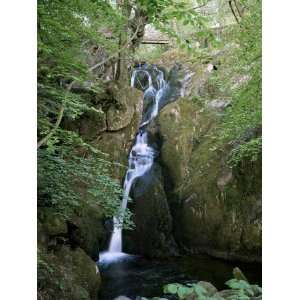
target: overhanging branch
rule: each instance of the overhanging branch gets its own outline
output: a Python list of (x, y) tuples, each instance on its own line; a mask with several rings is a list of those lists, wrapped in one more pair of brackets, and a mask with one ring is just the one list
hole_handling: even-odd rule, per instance
[[(38, 149), (44, 144), (48, 141), (58, 128), (62, 120), (65, 109), (65, 101), (63, 101), (60, 107), (58, 114), (58, 116), (53, 128), (51, 128), (47, 135), (40, 140), (37, 144), (37, 149)], [(113, 54), (103, 61), (100, 62), (89, 68), (90, 73), (91, 72), (100, 66), (104, 65), (107, 62), (116, 56), (122, 51), (125, 50), (136, 37), (139, 29), (140, 28), (140, 24), (139, 23), (136, 30), (125, 45)], [(76, 80), (74, 80), (68, 85), (67, 90), (69, 92), (71, 91), (73, 86), (76, 82)]]

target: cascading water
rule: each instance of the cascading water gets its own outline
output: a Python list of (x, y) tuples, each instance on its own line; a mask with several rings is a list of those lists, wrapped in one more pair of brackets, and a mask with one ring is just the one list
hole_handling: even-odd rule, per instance
[[(168, 87), (168, 84), (165, 80), (163, 71), (154, 66), (152, 70), (155, 74), (156, 79), (153, 83), (152, 75), (147, 69), (147, 65), (143, 65), (135, 69), (132, 74), (131, 81), (131, 86), (135, 87), (139, 86), (144, 92), (144, 102), (151, 100), (151, 104), (149, 107), (147, 114), (143, 113), (143, 117), (136, 138), (135, 143), (130, 151), (128, 167), (124, 183), (124, 190), (121, 208), (121, 217), (114, 217), (113, 222), (114, 227), (110, 242), (108, 251), (100, 253), (100, 262), (108, 263), (124, 257), (126, 254), (122, 252), (122, 225), (123, 221), (122, 212), (124, 213), (126, 209), (129, 195), (132, 184), (136, 178), (143, 176), (152, 167), (156, 154), (156, 150), (149, 145), (148, 138), (148, 132), (146, 131), (146, 127), (158, 114), (159, 110), (161, 107), (160, 103)], [(139, 79), (138, 75), (146, 76), (148, 83), (145, 87)]]
[[(121, 206), (121, 211), (124, 212), (127, 207), (128, 198), (131, 186), (135, 178), (139, 177), (146, 173), (152, 166), (155, 152), (152, 148), (148, 146), (147, 141), (147, 132), (140, 131), (136, 138), (136, 142), (131, 151), (129, 157), (129, 166), (126, 175), (124, 183), (124, 189), (123, 198)], [(114, 253), (118, 253), (122, 252), (122, 217), (118, 218), (114, 217), (114, 230), (111, 239), (109, 247), (109, 252)]]

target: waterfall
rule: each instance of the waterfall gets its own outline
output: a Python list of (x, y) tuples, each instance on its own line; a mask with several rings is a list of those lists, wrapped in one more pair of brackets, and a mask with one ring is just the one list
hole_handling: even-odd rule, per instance
[[(131, 150), (129, 157), (129, 164), (124, 183), (124, 190), (122, 202), (121, 207), (121, 211), (124, 212), (127, 207), (127, 204), (130, 191), (133, 182), (136, 178), (141, 176), (147, 172), (151, 167), (153, 163), (154, 155), (154, 150), (148, 146), (147, 141), (147, 131), (141, 132), (137, 133), (136, 142)], [(114, 217), (114, 230), (112, 234), (111, 239), (109, 246), (109, 252), (122, 252), (122, 214), (120, 218)]]
[[(113, 226), (114, 226), (109, 245), (108, 251), (100, 254), (100, 261), (109, 262), (124, 256), (126, 254), (122, 252), (122, 239), (123, 213), (125, 212), (131, 187), (135, 179), (144, 175), (152, 167), (156, 154), (156, 150), (149, 145), (148, 137), (148, 133), (145, 128), (158, 114), (160, 101), (168, 84), (165, 80), (164, 73), (155, 66), (152, 68), (156, 76), (154, 84), (151, 73), (147, 69), (147, 65), (145, 65), (137, 68), (133, 71), (131, 79), (131, 86), (136, 88), (139, 83), (139, 87), (144, 91), (144, 101), (150, 97), (154, 98), (154, 101), (150, 108), (150, 114), (149, 118), (141, 122), (134, 144), (129, 154), (128, 167), (123, 186), (124, 192), (121, 207), (121, 213), (119, 217), (113, 217)], [(148, 82), (145, 87), (139, 79), (139, 75), (147, 76)]]

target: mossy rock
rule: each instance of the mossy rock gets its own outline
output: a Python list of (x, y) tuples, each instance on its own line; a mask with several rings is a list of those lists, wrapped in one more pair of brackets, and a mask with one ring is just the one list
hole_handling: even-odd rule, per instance
[(87, 111), (82, 114), (79, 118), (74, 120), (66, 119), (63, 122), (63, 128), (70, 130), (77, 132), (85, 141), (91, 141), (95, 139), (103, 132), (107, 130), (106, 118), (106, 114), (102, 110), (101, 108), (97, 108), (93, 107)]
[(160, 129), (160, 133), (162, 138), (161, 159), (164, 165), (168, 170), (171, 179), (176, 189), (180, 184), (189, 174), (189, 163), (196, 138), (197, 139), (199, 122), (201, 118), (201, 112), (195, 108), (195, 105), (187, 98), (183, 98), (173, 103), (168, 105), (159, 113), (158, 122)]
[(106, 231), (104, 227), (104, 220), (105, 218), (99, 206), (95, 204), (89, 203), (85, 203), (80, 209), (80, 213), (74, 214), (68, 222), (69, 232), (69, 237), (71, 244), (77, 246), (81, 248), (91, 257), (96, 260), (98, 259), (99, 252), (104, 248), (109, 237), (109, 232)]
[(227, 163), (231, 148), (217, 139), (218, 132), (218, 120), (219, 116), (203, 106), (199, 106), (188, 98), (182, 98), (176, 102), (168, 105), (161, 112), (158, 118), (159, 132), (162, 138), (161, 160), (165, 177), (169, 187), (167, 195), (173, 215), (176, 239), (184, 250), (192, 253), (205, 252), (226, 259), (235, 259), (247, 261), (260, 261), (261, 253), (261, 165), (260, 161), (250, 163), (246, 161), (232, 169)]
[(124, 86), (124, 87), (115, 86), (112, 90), (116, 105), (111, 105), (107, 112), (107, 129), (110, 131), (117, 131), (126, 127), (131, 123), (134, 117), (137, 119), (136, 122), (138, 125), (140, 123), (142, 111), (143, 95), (141, 91), (133, 88)]
[(48, 272), (44, 272), (43, 278), (38, 278), (38, 284), (39, 294), (44, 296), (43, 299), (47, 299), (86, 300), (96, 300), (101, 283), (101, 279), (100, 275), (96, 273), (96, 264), (82, 249), (78, 248), (73, 250), (66, 246), (62, 246), (58, 251), (46, 253), (43, 254), (44, 261), (48, 266)]
[(178, 254), (177, 253), (177, 247), (172, 234), (173, 229), (172, 222), (172, 218), (164, 189), (163, 184), (163, 179), (161, 173), (160, 167), (155, 163), (151, 169), (145, 174), (134, 182), (131, 189), (131, 197), (135, 200), (129, 204), (129, 207), (133, 213), (133, 220), (135, 225), (135, 229), (129, 232), (125, 232), (124, 241), (129, 253), (136, 253), (151, 257), (166, 257)]
[(107, 159), (113, 163), (109, 167), (110, 175), (114, 178), (118, 179), (121, 184), (126, 171), (128, 158), (128, 154), (133, 143), (141, 120), (143, 105), (143, 95), (141, 91), (130, 87), (120, 87), (117, 85), (111, 88), (114, 98), (116, 103), (109, 108), (107, 112), (107, 125), (108, 123), (107, 131), (103, 132), (95, 139), (90, 143), (96, 148), (107, 154)]
[(50, 208), (40, 208), (38, 218), (43, 229), (42, 229), (47, 235), (52, 236), (67, 235), (68, 231), (67, 225), (64, 217), (58, 214)]

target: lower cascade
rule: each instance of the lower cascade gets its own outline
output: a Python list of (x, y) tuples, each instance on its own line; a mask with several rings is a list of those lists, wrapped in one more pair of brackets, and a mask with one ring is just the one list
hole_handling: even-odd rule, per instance
[[(131, 79), (131, 86), (142, 89), (144, 92), (144, 106), (143, 115), (135, 141), (129, 155), (128, 166), (123, 187), (124, 191), (121, 206), (121, 213), (119, 217), (113, 217), (113, 230), (110, 241), (108, 251), (101, 252), (99, 256), (99, 261), (102, 263), (109, 263), (130, 256), (122, 251), (122, 233), (123, 213), (125, 212), (131, 187), (135, 179), (144, 175), (152, 167), (154, 160), (157, 155), (157, 151), (149, 145), (148, 137), (147, 126), (158, 114), (160, 109), (166, 104), (166, 101), (172, 99), (172, 95), (170, 85), (165, 79), (164, 72), (155, 66), (149, 66), (146, 64), (138, 67), (133, 71)], [(145, 110), (145, 102), (149, 102), (150, 103)], [(146, 81), (146, 85), (143, 85), (144, 81)]]

